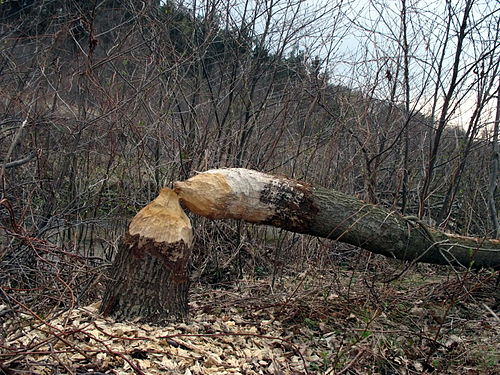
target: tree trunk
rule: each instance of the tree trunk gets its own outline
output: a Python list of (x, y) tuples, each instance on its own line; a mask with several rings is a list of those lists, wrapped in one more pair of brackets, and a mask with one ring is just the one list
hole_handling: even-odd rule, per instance
[(131, 222), (128, 233), (122, 238), (111, 272), (111, 278), (104, 295), (101, 311), (105, 316), (109, 315), (118, 320), (138, 320), (156, 324), (172, 319), (184, 319), (188, 312), (188, 297), (189, 281), (187, 269), (193, 235), (190, 222), (180, 206), (178, 197), (172, 190), (163, 188), (158, 197), (138, 213)]
[(342, 241), (388, 257), (404, 260), (437, 264), (478, 268), (487, 267), (500, 267), (500, 240), (468, 237), (450, 234), (428, 227), (416, 217), (405, 217), (396, 212), (374, 205), (366, 203), (354, 197), (332, 190), (311, 186), (302, 182), (240, 168), (211, 170), (197, 175), (185, 181), (175, 183), (175, 189), (185, 206), (194, 213), (213, 219), (239, 219), (254, 223), (271, 225), (295, 232)]
[(498, 238), (500, 234), (500, 226), (496, 206), (496, 199), (495, 197), (497, 189), (497, 181), (500, 164), (500, 151), (498, 143), (500, 120), (500, 79), (497, 91), (497, 102), (495, 119), (492, 140), (492, 153), (490, 165), (489, 185), (488, 194), (488, 205), (493, 231), (493, 237)]

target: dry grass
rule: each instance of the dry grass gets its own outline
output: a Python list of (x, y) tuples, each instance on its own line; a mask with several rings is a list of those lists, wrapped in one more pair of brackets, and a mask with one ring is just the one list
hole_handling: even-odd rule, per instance
[(96, 305), (75, 309), (59, 311), (48, 316), (23, 311), (4, 319), (2, 326), (4, 337), (0, 356), (4, 373), (71, 374), (79, 373), (138, 374), (174, 373), (189, 374), (420, 374), (495, 374), (500, 371), (499, 356), (500, 323), (498, 319), (499, 295), (494, 273), (472, 274), (425, 266), (410, 269), (401, 277), (388, 281), (399, 266), (378, 258), (365, 263), (363, 270), (336, 267), (328, 269), (312, 265), (302, 272), (284, 270), (282, 277), (245, 277), (218, 288), (199, 282), (192, 287), (190, 321), (165, 327), (152, 327), (144, 324), (118, 323), (101, 318), (96, 312)]

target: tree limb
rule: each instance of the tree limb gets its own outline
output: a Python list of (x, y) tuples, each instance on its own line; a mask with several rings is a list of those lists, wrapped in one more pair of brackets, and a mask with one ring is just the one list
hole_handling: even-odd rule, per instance
[(11, 168), (18, 167), (27, 163), (36, 157), (36, 153), (30, 153), (29, 155), (21, 159), (20, 159), (10, 162), (4, 164), (5, 169)]
[(242, 168), (208, 170), (185, 181), (175, 183), (175, 190), (186, 207), (194, 213), (213, 219), (238, 219), (253, 223), (276, 226), (291, 231), (340, 241), (355, 245), (375, 253), (396, 259), (436, 264), (478, 268), (489, 267), (500, 268), (500, 240), (469, 237), (446, 233), (430, 227), (416, 218), (406, 217), (382, 207), (366, 203), (352, 196), (336, 191), (312, 186), (306, 183), (281, 177), (274, 176)]

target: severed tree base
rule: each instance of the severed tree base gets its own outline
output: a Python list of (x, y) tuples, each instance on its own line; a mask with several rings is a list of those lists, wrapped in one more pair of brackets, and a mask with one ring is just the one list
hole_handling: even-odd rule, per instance
[(134, 218), (129, 227), (129, 232), (122, 239), (111, 272), (111, 279), (107, 286), (101, 307), (101, 314), (120, 320), (136, 320), (156, 324), (160, 324), (171, 319), (180, 320), (186, 318), (188, 313), (188, 292), (189, 288), (188, 265), (193, 234), (190, 222), (180, 206), (176, 193), (166, 187), (155, 200), (141, 210)]
[(260, 224), (276, 226), (287, 230), (345, 242), (388, 257), (409, 261), (476, 268), (500, 268), (500, 240), (454, 235), (429, 227), (415, 217), (403, 217), (399, 213), (361, 201), (354, 197), (335, 191), (312, 186), (307, 183), (239, 168), (209, 170), (184, 181), (175, 183), (175, 190), (162, 189), (159, 196), (135, 216), (129, 227), (129, 232), (122, 240), (112, 271), (111, 279), (104, 296), (101, 311), (104, 315), (110, 315), (119, 320), (140, 320), (157, 324), (172, 319), (184, 319), (188, 312), (188, 293), (189, 283), (187, 269), (193, 235), (190, 222), (180, 206), (179, 198), (191, 212), (213, 219), (235, 219)]

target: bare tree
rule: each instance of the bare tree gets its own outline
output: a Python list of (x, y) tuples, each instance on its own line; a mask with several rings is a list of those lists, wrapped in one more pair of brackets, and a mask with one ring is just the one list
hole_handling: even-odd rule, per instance
[(500, 157), (498, 143), (498, 136), (500, 121), (500, 80), (497, 90), (497, 101), (496, 112), (493, 131), (492, 141), (491, 160), (488, 195), (488, 203), (493, 231), (493, 238), (498, 238), (500, 233), (500, 229), (497, 212), (496, 205), (497, 180), (498, 176), (499, 164)]

